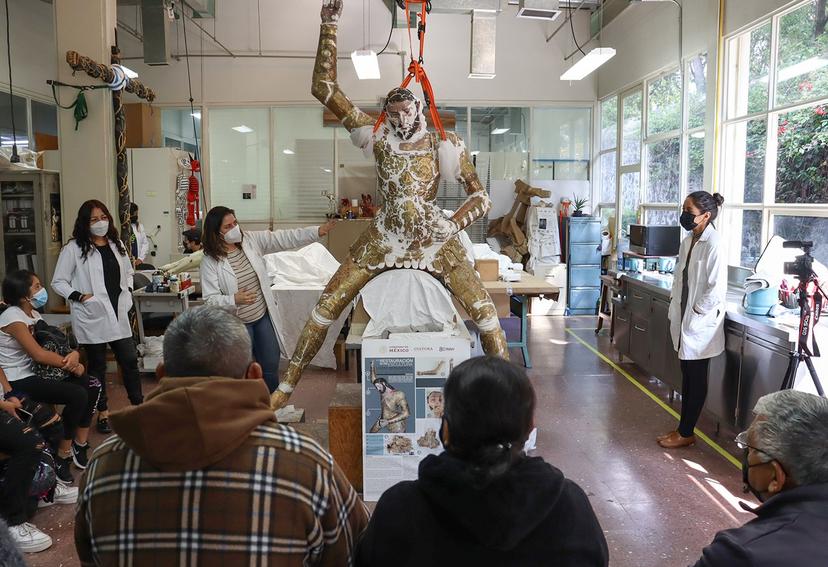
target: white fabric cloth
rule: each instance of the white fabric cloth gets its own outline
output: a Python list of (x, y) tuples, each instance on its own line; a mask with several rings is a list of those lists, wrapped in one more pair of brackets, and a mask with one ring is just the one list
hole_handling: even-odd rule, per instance
[[(256, 272), (267, 307), (268, 313), (278, 335), (276, 300), (270, 290), (269, 279), (264, 259), (265, 255), (298, 248), (318, 240), (318, 226), (298, 229), (271, 231), (247, 231), (243, 233), (242, 249)], [(202, 289), (202, 296), (206, 304), (222, 307), (236, 313), (236, 307), (234, 295), (239, 291), (237, 278), (229, 261), (226, 257), (217, 260), (205, 255), (200, 266), (200, 277)]]
[(28, 317), (24, 311), (15, 305), (6, 309), (0, 316), (0, 366), (9, 382), (36, 375), (32, 369), (33, 361), (29, 355), (14, 337), (2, 330), (7, 326), (18, 322), (32, 327), (41, 317), (37, 311), (33, 311), (32, 318)]
[(419, 270), (400, 269), (387, 271), (372, 280), (360, 291), (364, 308), (371, 319), (365, 329), (363, 337), (380, 337), (385, 332), (402, 333), (441, 330), (456, 326), (460, 320), (447, 290), (435, 279), (427, 273)]
[(178, 274), (182, 272), (192, 272), (199, 268), (204, 256), (203, 250), (198, 250), (187, 255), (183, 258), (177, 261), (161, 266), (159, 269), (170, 274)]
[[(281, 252), (264, 256), (276, 306), (276, 328), (282, 356), (288, 358), (292, 355), (304, 326), (328, 282), (339, 267), (339, 263), (322, 244), (313, 243), (297, 251)], [(336, 368), (334, 345), (351, 310), (346, 308), (338, 319), (331, 325), (321, 348), (311, 362), (312, 365), (325, 368)]]
[(121, 290), (118, 301), (118, 311), (117, 318), (106, 290), (101, 255), (94, 245), (84, 260), (81, 248), (73, 239), (61, 250), (51, 285), (55, 292), (66, 299), (75, 291), (94, 296), (84, 302), (68, 301), (71, 311), (73, 332), (80, 344), (98, 344), (111, 342), (133, 336), (128, 313), (133, 304), (131, 292), (133, 285), (133, 268), (128, 255), (121, 255), (114, 243), (110, 242), (110, 247), (115, 255), (120, 260), (121, 272), (120, 278)]
[(149, 255), (149, 238), (148, 238), (143, 224), (139, 223), (137, 224), (132, 224), (132, 230), (136, 238), (137, 256), (141, 263), (145, 263)]
[[(726, 311), (725, 300), (727, 290), (726, 261), (725, 254), (721, 247), (720, 236), (712, 225), (708, 225), (693, 250), (689, 265), (687, 256), (692, 242), (692, 235), (688, 235), (681, 243), (678, 262), (674, 276), (669, 312), (672, 340), (681, 360), (698, 360), (714, 357), (723, 352), (725, 347), (724, 320)], [(688, 264), (688, 298), (686, 311), (682, 320), (681, 312), (682, 290), (682, 274)]]

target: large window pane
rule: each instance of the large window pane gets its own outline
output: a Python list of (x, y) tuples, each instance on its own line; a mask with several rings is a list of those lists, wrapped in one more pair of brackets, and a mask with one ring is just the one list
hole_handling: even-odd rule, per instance
[(491, 182), (500, 181), (512, 182), (517, 179), (526, 179), (528, 172), (529, 108), (495, 107), (471, 108), (471, 140), (466, 144), (475, 157), (479, 176), (483, 170)]
[(688, 128), (696, 128), (704, 125), (706, 108), (707, 70), (707, 54), (703, 53), (690, 61), (687, 66), (688, 80)]
[(679, 199), (680, 167), (680, 137), (676, 137), (649, 144), (647, 148), (647, 187), (645, 201), (649, 203), (677, 203)]
[(648, 209), (646, 212), (646, 219), (645, 221), (647, 225), (670, 226), (677, 226), (679, 223), (679, 215), (678, 211), (674, 210)]
[[(745, 210), (725, 208), (723, 219), (716, 223), (720, 228), (725, 228), (734, 244), (728, 248), (729, 252), (729, 264), (753, 269), (762, 251), (762, 212), (758, 210)], [(738, 241), (739, 245), (735, 245)]]
[(688, 159), (687, 163), (688, 170), (687, 189), (688, 193), (704, 189), (704, 164), (705, 132), (697, 132), (688, 136)]
[(188, 108), (165, 108), (161, 110), (163, 142), (164, 147), (169, 147), (181, 149), (195, 155), (196, 143), (195, 132), (198, 136), (198, 146), (202, 147), (203, 143), (201, 120), (201, 111), (199, 107), (193, 112)]
[(681, 129), (681, 95), (682, 89), (680, 72), (676, 71), (648, 83), (648, 101), (647, 132), (648, 136), (662, 132)]
[(618, 97), (613, 97), (606, 100), (601, 103), (601, 150), (611, 149), (617, 147), (617, 131), (618, 109)]
[(18, 150), (29, 146), (26, 104), (26, 100), (13, 94), (14, 123), (16, 138), (12, 134), (12, 125), (9, 96), (8, 92), (0, 92), (0, 143), (4, 147), (11, 148), (16, 140)]
[(223, 108), (211, 110), (209, 124), (210, 146), (209, 156), (211, 205), (224, 205), (235, 209), (240, 221), (269, 220), (271, 216), (270, 197), (270, 114), (268, 108)]
[(533, 180), (557, 180), (588, 179), (591, 123), (591, 108), (536, 108), (533, 115), (532, 136), (533, 151), (532, 176)]
[(36, 150), (58, 149), (58, 143), (57, 109), (54, 104), (48, 104), (35, 101), (31, 101), (32, 123), (32, 133), (34, 140)]
[(828, 95), (828, 34), (826, 34), (826, 9), (825, 0), (814, 0), (794, 11), (781, 17), (779, 27), (779, 45), (777, 71), (777, 106)]
[(609, 152), (600, 156), (600, 203), (615, 203), (616, 199), (616, 152)]
[(328, 200), (321, 195), (322, 191), (333, 192), (333, 128), (323, 128), (323, 109), (319, 107), (309, 108), (272, 108), (274, 123), (275, 206), (277, 219), (320, 219), (328, 210)]
[(763, 117), (756, 119), (729, 125), (725, 133), (725, 159), (723, 165), (726, 177), (724, 192), (733, 196), (733, 200), (749, 203), (762, 203), (764, 187), (766, 136), (766, 129), (767, 119)]
[(811, 252), (815, 259), (828, 266), (828, 217), (794, 216), (786, 216), (776, 215), (773, 221), (773, 233), (787, 240), (804, 240), (813, 241), (815, 245)]
[(631, 165), (640, 163), (642, 119), (642, 94), (640, 91), (627, 96), (623, 100), (623, 120), (622, 143), (622, 165)]
[(828, 108), (823, 105), (778, 115), (778, 147), (775, 198), (777, 203), (828, 203)]
[(768, 109), (768, 80), (771, 52), (771, 22), (766, 24), (730, 41), (728, 56), (729, 83), (728, 88), (728, 117), (735, 117)]
[(640, 173), (622, 173), (621, 180), (622, 212), (622, 218), (621, 231), (624, 238), (628, 236), (629, 225), (637, 223), (640, 200)]

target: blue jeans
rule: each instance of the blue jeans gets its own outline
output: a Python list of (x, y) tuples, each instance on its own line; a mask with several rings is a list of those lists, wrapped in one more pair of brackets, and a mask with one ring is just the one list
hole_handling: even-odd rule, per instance
[(274, 392), (278, 385), (278, 375), (280, 356), (280, 349), (277, 337), (268, 313), (255, 322), (245, 324), (251, 339), (254, 360), (262, 366), (265, 382), (270, 392)]

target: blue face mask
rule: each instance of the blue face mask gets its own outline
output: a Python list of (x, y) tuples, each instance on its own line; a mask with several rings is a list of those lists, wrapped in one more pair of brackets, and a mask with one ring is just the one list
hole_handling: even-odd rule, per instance
[(48, 300), (48, 293), (45, 288), (41, 288), (29, 301), (34, 308), (37, 309), (42, 307), (46, 305)]

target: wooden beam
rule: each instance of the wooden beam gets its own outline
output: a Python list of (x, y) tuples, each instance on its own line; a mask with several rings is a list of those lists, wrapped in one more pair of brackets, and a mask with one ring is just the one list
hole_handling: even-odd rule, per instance
[[(66, 56), (66, 60), (70, 67), (75, 71), (82, 71), (91, 77), (98, 78), (107, 83), (113, 82), (115, 76), (114, 72), (110, 66), (96, 62), (90, 58), (82, 55), (74, 51), (67, 51)], [(123, 90), (133, 94), (152, 103), (155, 98), (155, 93), (136, 79), (128, 79)]]
[[(453, 111), (439, 111), (439, 115), (446, 130), (454, 131), (456, 127), (456, 113)], [(330, 111), (326, 109), (323, 114), (323, 127), (337, 127), (341, 126), (340, 120)], [(361, 109), (375, 121), (378, 119), (381, 110), (377, 108), (371, 108), (367, 109)], [(429, 113), (425, 113), (428, 126), (434, 128)]]

